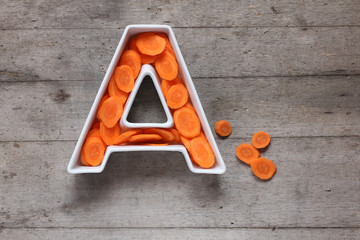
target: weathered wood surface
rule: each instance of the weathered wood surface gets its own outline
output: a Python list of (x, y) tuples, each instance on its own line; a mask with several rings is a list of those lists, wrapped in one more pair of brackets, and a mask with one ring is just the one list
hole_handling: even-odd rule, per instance
[[(352, 75), (360, 73), (360, 27), (317, 27), (305, 29), (299, 28), (205, 28), (174, 29), (176, 36), (192, 77), (233, 77), (256, 76), (286, 76), (309, 75)], [(4, 31), (0, 36), (0, 50), (2, 54), (0, 60), (0, 79), (8, 81), (55, 80), (102, 80), (122, 33), (122, 30), (94, 29), (45, 29), (41, 30), (12, 30)]]
[[(253, 78), (195, 78), (194, 82), (211, 126), (217, 121), (225, 117), (233, 126), (233, 132), (230, 138), (249, 137), (258, 130), (266, 130), (272, 133), (272, 137), (295, 136), (360, 136), (360, 76), (347, 77), (337, 76), (335, 77), (313, 77)], [(0, 102), (8, 102), (1, 105), (0, 126), (0, 141), (76, 140), (79, 135), (99, 87), (101, 81), (42, 81), (26, 82), (0, 82)], [(143, 114), (151, 120), (154, 115), (149, 112)], [(163, 109), (155, 109), (157, 113)]]
[(137, 228), (131, 229), (115, 229), (111, 228), (109, 229), (6, 229), (0, 230), (0, 236), (4, 239), (25, 239), (29, 240), (70, 239), (85, 239), (89, 240), (108, 239), (112, 240), (125, 239), (133, 240), (143, 239), (176, 240), (191, 240), (195, 239), (202, 240), (215, 240), (219, 239), (236, 240), (240, 239), (247, 240), (275, 240), (302, 239), (311, 240), (315, 239), (338, 240), (356, 240), (360, 234), (360, 230), (347, 228), (343, 229), (276, 229), (269, 229), (192, 229), (141, 229)]
[[(175, 27), (231, 27), (244, 26), (248, 27), (269, 26), (299, 26), (303, 27), (320, 26), (342, 26), (359, 25), (360, 19), (360, 7), (358, 2), (353, 0), (329, 1), (306, 0), (302, 1), (295, 0), (281, 1), (259, 0), (239, 1), (233, 0), (229, 1), (205, 0), (178, 1), (160, 0), (143, 1), (139, 0), (133, 1), (102, 0), (94, 2), (90, 0), (70, 1), (43, 0), (37, 1), (12, 1), (8, 0), (3, 3), (0, 9), (0, 29), (9, 29), (50, 28), (111, 28), (115, 29), (136, 23), (147, 23), (168, 24)], [(11, 21), (7, 18), (11, 16)]]
[(70, 175), (66, 173), (66, 167), (75, 143), (74, 141), (35, 142), (11, 142), (1, 143), (0, 148), (1, 169), (0, 176), (0, 222), (3, 227), (124, 227), (151, 227), (156, 228), (179, 227), (202, 228), (230, 227), (247, 228), (259, 227), (263, 228), (282, 227), (360, 227), (360, 167), (360, 137), (314, 137), (310, 138), (281, 138), (273, 139), (271, 146), (263, 156), (273, 160), (279, 169), (272, 181), (261, 182), (253, 176), (249, 167), (238, 162), (234, 153), (235, 146), (249, 139), (229, 139), (217, 141), (228, 168), (226, 174), (218, 176), (193, 174), (189, 171), (181, 154), (155, 153), (128, 153), (112, 155), (104, 172), (100, 174), (80, 175)]

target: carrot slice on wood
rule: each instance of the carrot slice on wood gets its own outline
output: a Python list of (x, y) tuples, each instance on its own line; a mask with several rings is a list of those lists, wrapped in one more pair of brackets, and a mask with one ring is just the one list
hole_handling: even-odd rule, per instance
[(101, 108), (102, 105), (105, 100), (109, 98), (109, 95), (108, 94), (104, 96), (103, 95), (102, 99), (101, 99), (97, 109), (97, 118), (100, 122), (99, 112), (98, 114), (100, 108)]
[(224, 120), (220, 120), (215, 123), (215, 131), (219, 136), (224, 137), (228, 136), (230, 135), (232, 131), (232, 127), (230, 123), (229, 122)]
[(99, 129), (100, 127), (100, 122), (98, 121), (94, 123), (92, 127), (92, 129)]
[(181, 141), (189, 153), (190, 153), (190, 140), (182, 136), (180, 136)]
[(117, 97), (108, 97), (110, 98), (106, 99), (99, 110), (99, 116), (102, 122), (106, 127), (111, 128), (118, 122), (122, 115), (123, 111), (123, 104), (121, 98)]
[(251, 164), (252, 161), (260, 157), (260, 153), (256, 148), (249, 144), (243, 143), (236, 148), (236, 154), (239, 159), (244, 162), (248, 164)]
[(167, 93), (172, 86), (176, 84), (182, 84), (182, 80), (177, 76), (176, 78), (172, 80), (168, 80), (162, 79), (161, 84), (161, 88), (164, 95), (165, 97)]
[(175, 58), (167, 51), (165, 51), (160, 55), (158, 56), (155, 62), (155, 67), (157, 72), (161, 78), (167, 80), (171, 80), (175, 79), (178, 73), (178, 65)]
[(127, 142), (130, 137), (134, 135), (141, 134), (142, 132), (142, 130), (140, 129), (132, 129), (134, 130), (130, 130), (119, 135), (119, 136), (115, 138), (114, 143), (115, 145), (119, 145)]
[(171, 131), (165, 129), (155, 128), (148, 128), (150, 129), (145, 129), (144, 128), (143, 133), (148, 134), (157, 134), (161, 136), (163, 141), (168, 142), (170, 142), (174, 140), (174, 136)]
[(154, 56), (159, 54), (162, 53), (165, 48), (166, 42), (166, 40), (159, 36), (154, 33), (153, 33), (147, 32), (149, 33), (143, 33), (138, 35), (136, 39), (136, 45), (138, 50), (143, 54)]
[(180, 140), (180, 136), (177, 130), (172, 128), (168, 130), (171, 131), (171, 132), (174, 136), (174, 140), (172, 140), (178, 143), (180, 143), (181, 139)]
[(255, 175), (259, 178), (263, 180), (267, 180), (273, 177), (273, 176), (276, 172), (276, 167), (274, 163), (270, 160), (262, 157), (256, 159), (251, 162), (251, 169)]
[(91, 137), (87, 138), (83, 146), (85, 162), (92, 166), (97, 166), (102, 162), (104, 155), (105, 150), (105, 146), (101, 138), (97, 137)]
[(89, 131), (87, 135), (87, 138), (92, 137), (100, 137), (100, 130), (98, 129), (93, 129)]
[(176, 84), (171, 87), (170, 88), (166, 95), (167, 105), (172, 109), (177, 109), (183, 106), (187, 103), (188, 99), (188, 92), (184, 85), (182, 84)]
[(131, 67), (133, 71), (134, 75), (134, 77), (135, 79), (138, 75), (140, 71), (141, 67), (141, 58), (139, 54), (136, 51), (132, 50), (126, 50), (122, 55), (120, 59), (120, 64), (118, 65), (127, 65)]
[(111, 128), (107, 128), (102, 122), (100, 125), (100, 135), (103, 141), (108, 145), (114, 145), (115, 140), (120, 134), (120, 128), (119, 124), (115, 124), (115, 126)]
[(127, 65), (122, 65), (120, 66), (115, 68), (114, 78), (115, 80), (116, 86), (121, 90), (127, 93), (131, 92), (134, 86), (135, 78), (134, 79), (134, 74), (132, 68)]
[(200, 121), (198, 117), (194, 111), (188, 108), (184, 107), (177, 109), (174, 114), (174, 120), (176, 128), (180, 135), (181, 135), (187, 138), (193, 138), (199, 135), (200, 134), (201, 126)]
[(256, 148), (261, 149), (266, 147), (270, 144), (271, 138), (271, 137), (268, 133), (261, 131), (256, 133), (255, 133), (252, 138), (252, 145)]
[(128, 140), (131, 143), (144, 143), (158, 141), (162, 139), (162, 137), (160, 135), (156, 134), (139, 134), (131, 136)]
[(109, 82), (108, 86), (109, 96), (112, 97), (116, 96), (120, 98), (123, 103), (125, 103), (127, 99), (129, 94), (123, 91), (118, 88), (116, 83), (115, 80), (115, 75), (113, 75)]
[(210, 168), (214, 165), (215, 161), (215, 157), (213, 152), (207, 140), (202, 137), (197, 137), (193, 139), (192, 139), (190, 143), (190, 150), (192, 158), (197, 164), (203, 168)]

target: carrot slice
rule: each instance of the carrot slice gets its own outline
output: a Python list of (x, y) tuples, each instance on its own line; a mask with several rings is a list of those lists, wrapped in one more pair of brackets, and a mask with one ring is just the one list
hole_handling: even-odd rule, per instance
[(256, 159), (251, 162), (251, 169), (255, 175), (259, 178), (263, 180), (267, 180), (272, 178), (276, 172), (276, 169), (277, 171), (275, 164), (270, 160), (262, 157)]
[(188, 92), (184, 85), (182, 84), (177, 84), (170, 87), (170, 88), (166, 95), (167, 105), (172, 109), (177, 109), (183, 106), (187, 103), (188, 99)]
[(220, 120), (215, 123), (215, 131), (219, 136), (224, 137), (228, 136), (230, 135), (232, 131), (232, 127), (230, 123), (229, 122), (224, 120)]
[(135, 79), (138, 75), (140, 71), (141, 67), (141, 58), (139, 54), (134, 50), (126, 50), (122, 55), (120, 59), (120, 66), (123, 65), (127, 65), (131, 67), (133, 71), (134, 75), (134, 77)]
[(103, 141), (108, 145), (114, 145), (115, 140), (120, 134), (120, 128), (119, 124), (115, 124), (115, 126), (111, 128), (107, 128), (102, 122), (100, 125), (100, 135)]
[(116, 84), (119, 89), (127, 93), (131, 92), (134, 86), (134, 80), (135, 82), (134, 74), (132, 68), (127, 65), (122, 65), (120, 66), (115, 68), (114, 78)]
[(188, 108), (184, 107), (177, 109), (174, 114), (174, 120), (177, 131), (178, 130), (179, 134), (187, 138), (193, 138), (199, 135), (200, 134), (201, 126), (200, 121), (198, 117), (194, 111)]
[(119, 145), (127, 142), (130, 137), (137, 134), (141, 134), (142, 132), (142, 130), (140, 129), (132, 129), (134, 130), (130, 130), (125, 132), (121, 134), (117, 137), (115, 138), (114, 143), (115, 145)]
[(190, 153), (190, 140), (182, 136), (180, 136), (181, 141), (189, 153)]
[(144, 64), (150, 64), (155, 62), (157, 56), (156, 55), (154, 56), (147, 55), (143, 54), (137, 49), (136, 42), (136, 38), (134, 38), (129, 41), (129, 46), (127, 47), (131, 50), (135, 50), (134, 51), (138, 52), (139, 56), (140, 54), (141, 59), (141, 63)]
[(174, 51), (171, 47), (170, 45), (166, 45), (164, 51), (167, 51), (169, 53), (176, 59), (176, 56)]
[(181, 139), (180, 140), (180, 136), (177, 130), (172, 128), (168, 130), (174, 135), (174, 141), (178, 143), (180, 143)]
[(190, 149), (191, 155), (193, 159), (197, 164), (203, 168), (210, 168), (214, 165), (215, 161), (215, 157), (213, 152), (207, 140), (202, 137), (197, 137), (193, 139), (192, 139), (190, 143)]
[(116, 83), (115, 80), (115, 73), (110, 80), (108, 85), (108, 89), (110, 97), (112, 97), (116, 96), (120, 98), (123, 103), (125, 103), (127, 99), (129, 94), (123, 91), (118, 88)]
[(122, 115), (123, 111), (123, 104), (121, 98), (117, 97), (111, 97), (107, 99), (106, 99), (99, 110), (99, 116), (102, 122), (106, 127), (111, 128), (118, 122)]
[(164, 95), (165, 97), (167, 93), (172, 86), (176, 84), (182, 84), (182, 80), (177, 76), (175, 79), (171, 80), (166, 80), (164, 78), (161, 82), (161, 88)]
[(148, 134), (157, 134), (161, 136), (163, 141), (168, 142), (170, 142), (174, 140), (174, 136), (171, 131), (165, 130), (167, 129), (153, 128), (148, 128), (150, 129), (145, 129), (144, 128), (143, 133)]
[(102, 105), (105, 100), (109, 98), (109, 95), (108, 94), (104, 96), (103, 95), (102, 99), (101, 99), (97, 109), (97, 118), (100, 122), (101, 121), (98, 113), (100, 108), (101, 108)]
[(155, 62), (155, 67), (157, 72), (162, 79), (168, 80), (172, 80), (177, 77), (178, 71), (178, 65), (175, 58), (167, 51), (165, 51), (160, 55), (158, 56)]
[(143, 33), (138, 35), (137, 37), (136, 44), (138, 50), (143, 54), (154, 56), (159, 54), (162, 53), (165, 48), (166, 42), (163, 38), (155, 34), (156, 33), (146, 32), (148, 33)]
[(99, 129), (100, 127), (100, 122), (98, 121), (94, 123), (92, 127), (92, 129)]
[(86, 160), (84, 149), (84, 146), (81, 150), (80, 157), (81, 163), (86, 166), (91, 166)]
[(256, 148), (249, 144), (243, 143), (236, 148), (236, 154), (239, 159), (244, 162), (248, 164), (251, 164), (252, 161), (260, 157), (260, 153)]
[(129, 138), (128, 141), (132, 143), (144, 143), (158, 141), (162, 139), (162, 137), (160, 135), (156, 134), (136, 134), (138, 135), (134, 135)]
[(162, 38), (166, 41), (166, 46), (170, 46), (171, 48), (171, 45), (166, 34), (159, 32), (157, 32), (156, 35), (160, 36)]
[(87, 137), (87, 138), (92, 137), (100, 137), (100, 130), (96, 128), (97, 129), (93, 129), (88, 132)]
[(91, 137), (87, 138), (83, 146), (85, 162), (92, 166), (98, 166), (102, 161), (104, 156), (105, 148), (105, 147), (102, 141), (99, 137)]
[(252, 138), (252, 145), (256, 148), (261, 149), (266, 147), (270, 144), (271, 138), (271, 137), (268, 133), (261, 131), (256, 133), (255, 133)]

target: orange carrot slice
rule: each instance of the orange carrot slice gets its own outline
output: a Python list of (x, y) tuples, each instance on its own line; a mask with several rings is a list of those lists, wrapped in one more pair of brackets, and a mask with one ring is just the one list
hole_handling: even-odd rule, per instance
[(99, 110), (99, 116), (103, 124), (108, 128), (112, 128), (118, 122), (122, 115), (123, 111), (123, 105), (122, 100), (118, 97), (111, 97), (107, 99), (106, 99)]
[(207, 140), (202, 137), (197, 137), (193, 139), (192, 139), (190, 143), (190, 150), (192, 158), (200, 167), (205, 168), (210, 168), (214, 165), (215, 161), (215, 157), (213, 152)]
[(166, 95), (167, 105), (172, 109), (177, 109), (183, 106), (187, 103), (188, 99), (188, 94), (187, 90), (183, 84), (177, 84), (170, 87), (170, 88)]
[(120, 59), (120, 64), (118, 65), (127, 65), (131, 67), (133, 71), (134, 75), (134, 77), (135, 79), (138, 75), (140, 71), (141, 67), (141, 58), (139, 54), (136, 51), (132, 50), (126, 50), (122, 55)]
[(256, 148), (249, 144), (243, 143), (236, 148), (236, 154), (239, 159), (244, 162), (248, 164), (251, 164), (252, 161), (260, 157), (260, 153)]
[(132, 129), (134, 130), (130, 130), (121, 134), (114, 140), (114, 144), (117, 145), (118, 145), (128, 142), (128, 140), (131, 136), (143, 133), (141, 129)]
[(119, 89), (127, 93), (131, 92), (134, 86), (134, 80), (135, 82), (134, 74), (132, 68), (127, 65), (122, 65), (120, 66), (115, 68), (115, 74), (114, 72), (115, 78), (114, 76), (115, 82), (116, 84)]
[(154, 56), (159, 54), (162, 53), (165, 48), (166, 42), (163, 38), (153, 33), (149, 32), (148, 33), (144, 33), (140, 34), (137, 36), (136, 45), (138, 50), (143, 54)]
[(99, 137), (91, 137), (87, 138), (83, 146), (84, 154), (83, 152), (84, 158), (84, 162), (85, 162), (92, 166), (99, 166), (102, 161), (104, 156), (105, 148), (105, 147), (102, 141)]
[(188, 108), (184, 107), (177, 109), (174, 114), (174, 120), (176, 128), (180, 135), (181, 135), (187, 138), (193, 138), (199, 135), (200, 134), (201, 126), (200, 121), (198, 117), (195, 112)]
[(171, 45), (166, 34), (159, 32), (157, 32), (156, 35), (160, 36), (162, 38), (166, 41), (166, 44), (164, 45), (169, 46), (171, 47)]
[(162, 137), (160, 135), (156, 134), (139, 134), (131, 136), (128, 140), (131, 143), (144, 143), (158, 141), (162, 139)]
[(232, 131), (232, 127), (230, 123), (229, 122), (224, 120), (220, 120), (215, 123), (215, 131), (219, 136), (224, 137), (228, 136), (230, 135)]
[(261, 149), (266, 147), (270, 144), (271, 138), (271, 137), (268, 133), (261, 131), (256, 133), (255, 133), (252, 138), (252, 145), (256, 148)]
[(114, 145), (115, 140), (120, 134), (120, 128), (119, 124), (115, 124), (115, 126), (111, 128), (107, 128), (102, 122), (100, 125), (100, 135), (103, 141), (108, 145)]
[(171, 131), (165, 130), (167, 129), (153, 128), (148, 128), (150, 129), (145, 129), (144, 128), (143, 133), (148, 134), (157, 134), (161, 136), (163, 141), (168, 142), (170, 142), (174, 140), (174, 136)]
[(113, 75), (109, 82), (108, 87), (108, 89), (110, 97), (114, 97), (115, 96), (119, 97), (121, 99), (122, 103), (125, 103), (127, 99), (129, 94), (123, 91), (118, 88), (116, 83), (115, 80), (115, 75)]
[(262, 157), (260, 158), (254, 159), (251, 163), (251, 169), (254, 174), (259, 178), (263, 180), (267, 180), (272, 178), (276, 172), (276, 167), (274, 163), (270, 160)]
[(181, 141), (189, 153), (190, 153), (190, 140), (182, 136), (180, 136)]
[(164, 80), (164, 78), (161, 82), (161, 88), (164, 95), (165, 97), (167, 93), (172, 86), (176, 84), (182, 84), (182, 80), (177, 76), (175, 79), (171, 80)]
[(103, 95), (102, 99), (101, 99), (97, 109), (97, 118), (100, 122), (100, 118), (98, 113), (100, 108), (101, 108), (102, 105), (105, 100), (109, 98), (109, 95), (108, 94), (104, 96)]
[(155, 67), (157, 72), (161, 78), (167, 80), (171, 80), (175, 79), (178, 73), (178, 65), (175, 58), (167, 51), (165, 51), (160, 55), (158, 56), (155, 62)]

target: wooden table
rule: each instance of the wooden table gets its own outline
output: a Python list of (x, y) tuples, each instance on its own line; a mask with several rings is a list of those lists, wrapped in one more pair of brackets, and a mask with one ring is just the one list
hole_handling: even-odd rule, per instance
[[(3, 0), (0, 11), (0, 239), (245, 239), (360, 239), (360, 3), (354, 0), (326, 1), (303, 0), (271, 1), (254, 0), (246, 1), (126, 1), (102, 0), (58, 1), (54, 0), (22, 1)], [(211, 125), (222, 118), (231, 121), (234, 133), (227, 139), (216, 139), (228, 169), (223, 176), (191, 174), (181, 154), (155, 153), (150, 154), (132, 153), (113, 155), (102, 174), (84, 175), (71, 175), (66, 172), (66, 167), (99, 86), (125, 26), (133, 23), (158, 23), (172, 26)], [(276, 162), (279, 171), (271, 181), (263, 182), (256, 179), (248, 166), (239, 162), (234, 153), (236, 146), (251, 139), (252, 134), (259, 130), (266, 130), (273, 136), (271, 147), (262, 155)]]

